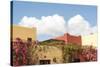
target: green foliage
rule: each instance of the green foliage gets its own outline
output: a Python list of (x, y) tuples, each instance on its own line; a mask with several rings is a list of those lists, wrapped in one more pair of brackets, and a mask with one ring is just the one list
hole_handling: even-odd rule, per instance
[(65, 44), (64, 41), (51, 39), (49, 40), (48, 40), (38, 43), (41, 45), (61, 45)]
[(76, 54), (80, 54), (81, 52), (82, 51), (80, 46), (76, 44), (65, 44), (67, 45), (63, 46), (63, 51), (64, 55), (63, 53), (64, 59), (64, 63), (71, 62), (72, 62), (73, 59)]

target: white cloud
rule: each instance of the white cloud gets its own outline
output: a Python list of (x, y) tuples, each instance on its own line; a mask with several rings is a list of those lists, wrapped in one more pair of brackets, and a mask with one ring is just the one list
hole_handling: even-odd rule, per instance
[(65, 21), (63, 17), (56, 14), (51, 16), (45, 16), (47, 17), (43, 16), (42, 15), (41, 19), (38, 19), (34, 17), (30, 17), (24, 16), (19, 24), (19, 25), (23, 26), (32, 27), (36, 27), (37, 29), (37, 34), (46, 34), (54, 36), (57, 36), (62, 34), (66, 32), (65, 23)]
[(62, 35), (67, 32), (73, 35), (84, 35), (97, 32), (97, 26), (91, 27), (89, 22), (80, 15), (78, 15), (71, 17), (68, 21), (68, 22), (65, 21), (63, 16), (61, 16), (57, 14), (50, 16), (42, 16), (41, 19), (37, 19), (36, 17), (30, 17), (24, 16), (19, 24), (19, 25), (29, 27), (36, 27), (37, 29), (37, 33), (38, 35), (45, 34), (49, 35), (56, 36)]
[[(68, 31), (69, 33), (73, 35), (87, 35), (92, 33), (95, 33), (97, 30), (96, 30), (96, 26), (95, 27), (92, 27), (90, 26), (89, 22), (80, 15), (77, 15), (69, 19), (68, 24), (67, 23)], [(96, 30), (96, 31), (95, 30)]]

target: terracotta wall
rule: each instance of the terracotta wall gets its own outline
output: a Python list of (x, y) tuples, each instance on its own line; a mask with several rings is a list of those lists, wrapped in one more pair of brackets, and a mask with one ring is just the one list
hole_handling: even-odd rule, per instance
[(67, 33), (62, 36), (60, 36), (53, 39), (60, 40), (66, 41), (64, 42), (66, 43), (72, 43), (80, 45), (82, 44), (81, 36), (74, 36)]
[(81, 36), (74, 36), (67, 34), (67, 43), (74, 43), (80, 45), (82, 44)]

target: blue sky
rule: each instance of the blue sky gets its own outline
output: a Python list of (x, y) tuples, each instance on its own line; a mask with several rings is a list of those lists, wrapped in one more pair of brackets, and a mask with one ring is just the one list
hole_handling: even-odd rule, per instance
[(97, 25), (97, 7), (95, 6), (83, 5), (79, 5), (65, 4), (61, 4), (47, 3), (29, 2), (18, 1), (14, 1), (13, 4), (13, 24), (18, 24), (24, 16), (33, 17), (37, 17), (35, 18), (41, 19), (41, 16), (50, 16), (55, 14), (59, 14), (61, 17), (62, 15), (67, 22), (71, 17), (76, 15), (79, 14), (84, 17), (88, 22), (89, 20), (90, 25), (93, 26)]
[(96, 12), (97, 14), (97, 10), (96, 6), (88, 6), (78, 5), (64, 4), (58, 4), (44, 3), (40, 3), (34, 2), (36, 3), (30, 2), (16, 1), (15, 1), (13, 5), (13, 20), (14, 24), (17, 24), (21, 20), (23, 16), (27, 16), (32, 17), (33, 16), (39, 18), (42, 16), (49, 16), (54, 14), (58, 14), (62, 16), (64, 16), (65, 20), (67, 20), (71, 17), (77, 14), (81, 14), (86, 19), (90, 22), (91, 22), (91, 25), (96, 25), (97, 20), (97, 16)]

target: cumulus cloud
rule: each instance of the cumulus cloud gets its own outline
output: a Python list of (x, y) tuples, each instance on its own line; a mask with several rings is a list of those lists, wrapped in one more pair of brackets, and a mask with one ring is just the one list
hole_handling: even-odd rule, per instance
[(29, 27), (36, 27), (37, 29), (37, 34), (46, 34), (54, 36), (57, 36), (62, 34), (66, 32), (66, 28), (65, 23), (66, 23), (63, 17), (64, 16), (61, 16), (57, 14), (50, 16), (42, 16), (41, 19), (38, 19), (34, 17), (30, 17), (24, 16), (19, 24), (19, 25)]
[(65, 21), (64, 17), (57, 14), (50, 16), (42, 16), (41, 19), (37, 19), (36, 17), (30, 17), (24, 16), (20, 22), (19, 25), (29, 27), (36, 27), (37, 29), (37, 33), (38, 35), (42, 35), (46, 34), (52, 36), (56, 36), (63, 35), (65, 33), (69, 33), (73, 35), (85, 35), (97, 32), (97, 26), (91, 27), (90, 23), (83, 17), (80, 15), (76, 15), (72, 17), (67, 21)]
[(74, 16), (68, 20), (67, 29), (68, 27), (68, 32), (73, 35), (87, 35), (93, 33), (95, 33), (97, 31), (96, 28), (98, 26), (91, 27), (89, 22), (83, 17), (81, 15), (77, 15), (75, 16)]

